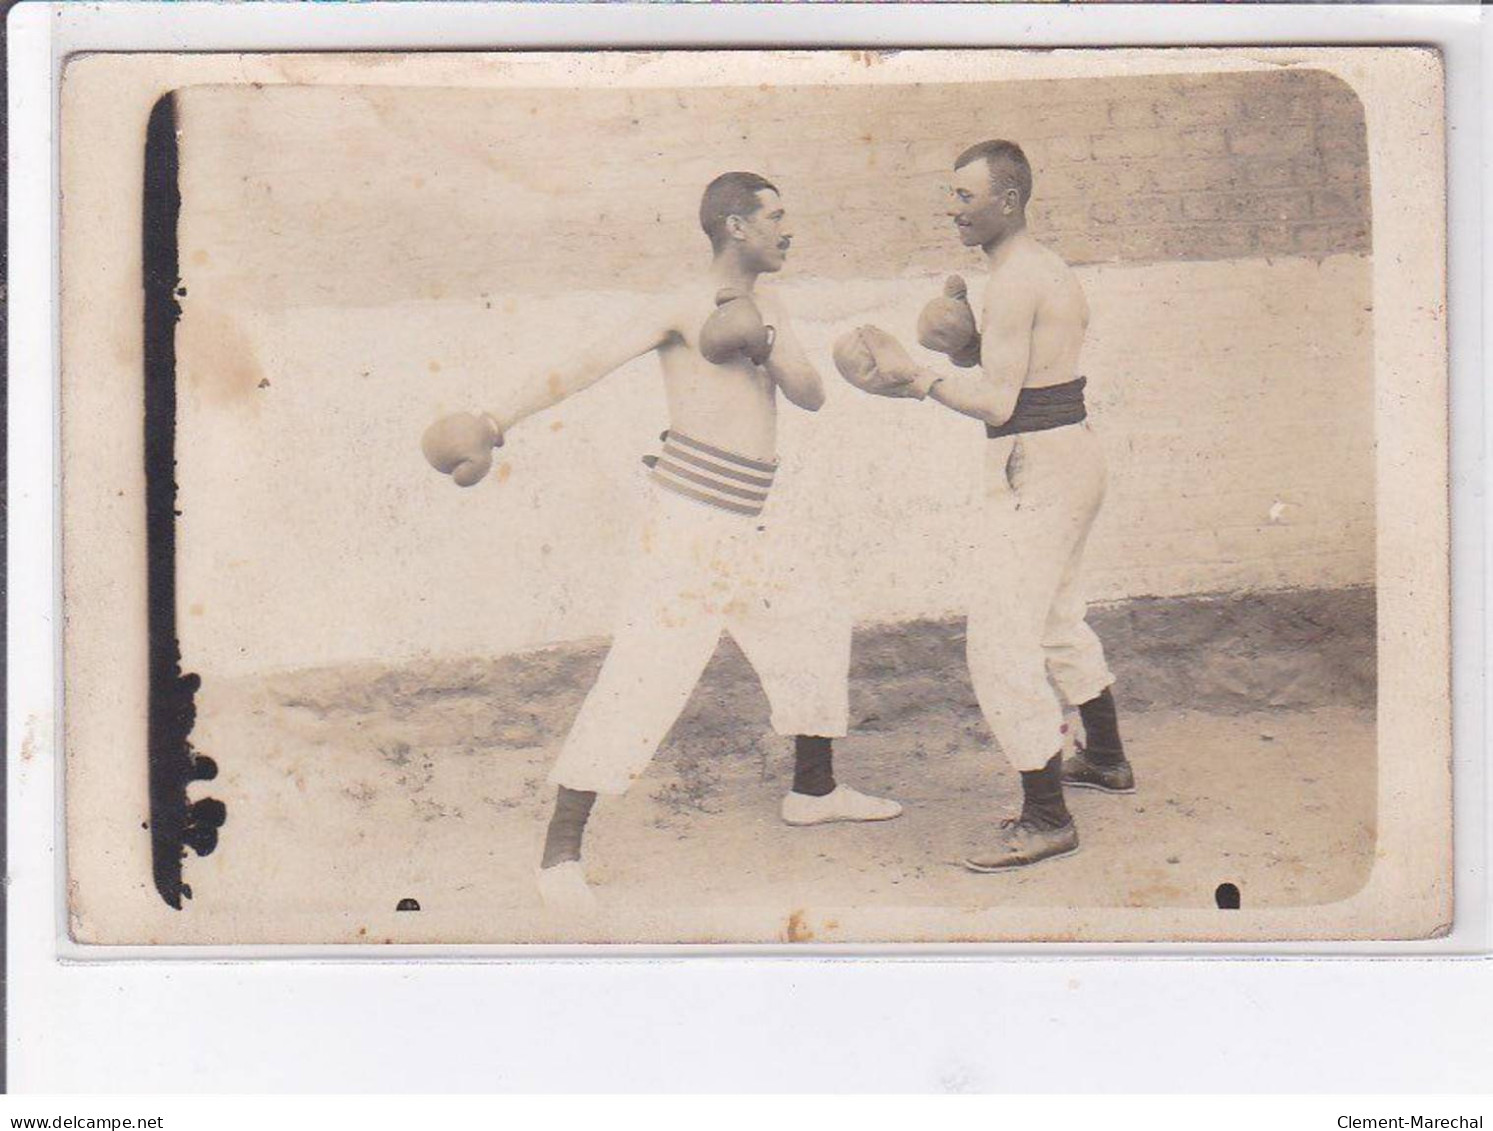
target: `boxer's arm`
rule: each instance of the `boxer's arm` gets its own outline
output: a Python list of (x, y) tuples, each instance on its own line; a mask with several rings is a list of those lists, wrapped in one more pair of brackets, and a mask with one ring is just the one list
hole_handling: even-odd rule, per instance
[(817, 411), (825, 403), (825, 391), (822, 377), (803, 349), (789, 319), (774, 303), (766, 313), (775, 331), (774, 345), (765, 365), (767, 371), (791, 403), (808, 411)]
[(549, 408), (584, 390), (636, 358), (660, 347), (677, 331), (673, 303), (657, 303), (636, 312), (625, 321), (613, 326), (609, 333), (598, 336), (554, 367), (518, 386), (489, 413), (505, 433), (523, 419)]
[(988, 295), (982, 331), (980, 369), (937, 368), (932, 374), (937, 380), (930, 390), (930, 396), (953, 410), (996, 426), (1006, 423), (1013, 412), (1029, 368), (1033, 332), (1040, 295), (1036, 287), (1030, 285), (1002, 290), (999, 296)]

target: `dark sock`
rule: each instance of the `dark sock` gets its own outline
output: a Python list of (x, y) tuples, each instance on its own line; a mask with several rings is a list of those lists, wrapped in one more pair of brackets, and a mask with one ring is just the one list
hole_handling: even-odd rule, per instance
[(1079, 710), (1085, 733), (1083, 748), (1086, 756), (1094, 763), (1102, 765), (1115, 765), (1125, 761), (1125, 754), (1118, 729), (1117, 714), (1111, 688), (1106, 688), (1096, 697), (1080, 705)]
[(1024, 771), (1020, 774), (1023, 793), (1023, 802), (1020, 823), (1043, 830), (1062, 828), (1071, 822), (1071, 816), (1065, 805), (1062, 786), (1061, 751), (1052, 757), (1041, 770)]
[(824, 796), (832, 792), (836, 787), (832, 764), (832, 740), (826, 737), (799, 735), (795, 737), (795, 766), (792, 792), (813, 796)]
[(560, 863), (579, 860), (584, 829), (597, 795), (594, 791), (579, 791), (559, 786), (554, 809), (548, 829), (540, 868), (547, 868)]

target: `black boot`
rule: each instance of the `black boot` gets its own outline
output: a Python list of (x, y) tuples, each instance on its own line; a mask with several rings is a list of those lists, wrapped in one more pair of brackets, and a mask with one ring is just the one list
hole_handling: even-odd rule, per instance
[(1117, 714), (1111, 689), (1107, 688), (1097, 696), (1079, 706), (1084, 732), (1083, 742), (1077, 744), (1076, 753), (1063, 763), (1063, 784), (1078, 788), (1089, 788), (1109, 793), (1126, 794), (1136, 791), (1133, 770), (1126, 757), (1118, 729)]
[(990, 850), (967, 857), (963, 864), (971, 871), (985, 873), (1009, 870), (1073, 853), (1079, 846), (1077, 831), (1062, 797), (1061, 754), (1055, 754), (1041, 770), (1022, 772), (1023, 806), (1020, 817), (1002, 822), (996, 834), (995, 843)]

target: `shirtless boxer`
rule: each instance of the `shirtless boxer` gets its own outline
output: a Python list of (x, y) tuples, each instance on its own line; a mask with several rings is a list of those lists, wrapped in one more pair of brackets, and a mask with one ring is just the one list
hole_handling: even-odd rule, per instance
[(846, 735), (851, 632), (848, 616), (816, 586), (810, 562), (789, 558), (790, 545), (762, 515), (776, 472), (776, 392), (803, 409), (816, 412), (825, 399), (821, 376), (806, 356), (780, 303), (755, 288), (759, 275), (781, 270), (791, 241), (778, 191), (760, 175), (722, 174), (705, 189), (699, 217), (714, 252), (709, 271), (644, 309), (552, 373), (520, 388), (507, 406), (483, 416), (457, 415), (434, 423), (422, 444), (431, 463), (463, 485), (475, 484), (490, 468), (492, 451), (518, 422), (576, 394), (643, 353), (659, 353), (670, 419), (658, 454), (647, 457), (649, 491), (611, 648), (549, 775), (558, 792), (539, 870), (540, 891), (548, 905), (585, 910), (593, 901), (580, 863), (583, 832), (597, 794), (621, 794), (643, 772), (684, 706), (726, 628), (754, 667), (770, 702), (772, 729), (795, 738), (795, 774), (780, 813), (788, 825), (887, 820), (902, 812), (898, 803), (860, 793), (834, 780), (831, 739)]
[[(918, 366), (889, 334), (868, 325), (845, 336), (836, 347), (836, 364), (850, 381), (881, 395), (927, 397), (985, 424), (987, 475), (981, 549), (987, 580), (973, 599), (968, 618), (967, 656), (978, 701), (994, 735), (1022, 779), (1023, 802), (1020, 816), (1002, 823), (989, 847), (966, 857), (965, 866), (976, 872), (1002, 871), (1077, 851), (1078, 834), (1063, 797), (1063, 784), (1125, 794), (1134, 791), (1134, 777), (1120, 739), (1109, 671), (1101, 644), (1087, 623), (1080, 574), (1086, 538), (1103, 499), (1106, 471), (1100, 446), (1084, 416), (1083, 378), (1075, 375), (1089, 317), (1080, 283), (1065, 262), (1027, 233), (1025, 211), (1032, 192), (1031, 168), (1019, 145), (992, 140), (967, 149), (955, 163), (952, 216), (963, 244), (983, 248), (989, 264), (983, 314), (978, 324), (957, 276), (925, 309), (918, 325), (920, 344), (947, 356), (952, 366)], [(1066, 763), (1061, 759), (1063, 710), (1052, 684), (1080, 712), (1085, 739)]]

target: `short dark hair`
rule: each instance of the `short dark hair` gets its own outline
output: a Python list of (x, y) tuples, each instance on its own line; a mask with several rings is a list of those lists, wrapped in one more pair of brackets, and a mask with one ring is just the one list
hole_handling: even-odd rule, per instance
[(1032, 196), (1033, 180), (1031, 166), (1022, 148), (1013, 141), (998, 139), (979, 143), (968, 148), (956, 160), (954, 166), (956, 171), (982, 158), (986, 163), (994, 186), (1000, 191), (1013, 187), (1017, 189), (1022, 207), (1026, 206)]
[(710, 239), (714, 250), (719, 251), (727, 241), (726, 219), (731, 216), (748, 217), (762, 206), (756, 194), (763, 190), (777, 191), (776, 186), (758, 174), (738, 171), (725, 173), (712, 180), (705, 190), (700, 205), (700, 225)]

